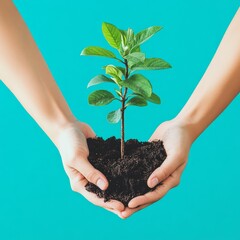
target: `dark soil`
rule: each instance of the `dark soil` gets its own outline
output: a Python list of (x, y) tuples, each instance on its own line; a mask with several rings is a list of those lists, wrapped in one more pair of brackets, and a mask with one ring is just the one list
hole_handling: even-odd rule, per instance
[(125, 156), (123, 160), (120, 159), (120, 140), (113, 137), (104, 140), (100, 137), (96, 138), (97, 139), (88, 138), (87, 141), (90, 153), (88, 158), (91, 164), (105, 175), (109, 182), (109, 186), (107, 190), (103, 191), (93, 184), (89, 183), (84, 187), (90, 192), (96, 193), (99, 198), (104, 198), (105, 202), (114, 199), (120, 201), (126, 206), (131, 199), (135, 197), (146, 193), (155, 189), (156, 187), (152, 189), (147, 186), (147, 180), (153, 171), (162, 164), (166, 157), (166, 152), (163, 146), (163, 142), (159, 140), (155, 142), (139, 142), (138, 140), (132, 139), (125, 142)]

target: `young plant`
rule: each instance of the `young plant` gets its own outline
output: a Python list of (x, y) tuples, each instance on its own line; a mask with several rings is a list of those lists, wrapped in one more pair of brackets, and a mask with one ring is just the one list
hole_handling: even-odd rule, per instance
[[(121, 30), (109, 23), (102, 23), (102, 31), (105, 38), (111, 47), (115, 48), (118, 51), (121, 58), (117, 57), (113, 52), (97, 46), (92, 46), (84, 48), (80, 55), (89, 56), (98, 56), (111, 58), (120, 62), (124, 66), (108, 65), (104, 67), (107, 76), (102, 74), (97, 76), (90, 80), (87, 87), (93, 86), (102, 83), (111, 83), (116, 85), (118, 89), (113, 89), (117, 95), (117, 97), (110, 92), (105, 90), (97, 90), (91, 93), (88, 98), (89, 104), (96, 106), (103, 106), (108, 104), (117, 99), (121, 104), (120, 108), (107, 114), (107, 118), (110, 123), (118, 123), (121, 119), (121, 159), (124, 159), (124, 149), (125, 121), (124, 117), (126, 108), (130, 106), (137, 106), (141, 107), (146, 106), (148, 101), (156, 104), (160, 104), (160, 97), (152, 91), (152, 86), (149, 80), (142, 75), (134, 72), (141, 70), (158, 70), (171, 68), (170, 64), (159, 58), (146, 58), (145, 54), (141, 51), (140, 46), (155, 34), (163, 28), (159, 26), (152, 26), (136, 34), (135, 35), (131, 27), (127, 30)], [(130, 88), (131, 93), (127, 92)]]

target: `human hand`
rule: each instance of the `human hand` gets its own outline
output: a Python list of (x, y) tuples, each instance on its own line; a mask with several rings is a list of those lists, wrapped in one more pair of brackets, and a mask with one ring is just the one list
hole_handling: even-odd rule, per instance
[(158, 127), (148, 141), (162, 140), (167, 154), (167, 158), (165, 160), (162, 165), (153, 172), (148, 179), (147, 183), (150, 188), (152, 188), (161, 182), (162, 184), (153, 191), (149, 192), (144, 195), (133, 198), (129, 203), (127, 208), (121, 212), (121, 216), (125, 218), (159, 200), (172, 188), (178, 185), (180, 182), (181, 175), (187, 163), (188, 155), (191, 145), (193, 141), (190, 133), (186, 127), (177, 120), (172, 120), (163, 123)]
[(85, 188), (85, 186), (88, 182), (88, 181), (96, 185), (103, 190), (107, 189), (108, 185), (108, 182), (105, 176), (91, 165), (87, 158), (88, 158), (89, 152), (86, 140), (86, 138), (95, 138), (96, 135), (89, 125), (81, 122), (77, 122), (69, 125), (62, 130), (57, 138), (56, 145), (61, 155), (64, 168), (69, 178), (71, 187), (73, 191), (78, 192), (95, 205), (102, 207), (118, 215), (124, 210), (124, 206), (121, 202), (114, 200), (104, 202), (103, 198), (99, 198), (93, 193), (88, 192)]

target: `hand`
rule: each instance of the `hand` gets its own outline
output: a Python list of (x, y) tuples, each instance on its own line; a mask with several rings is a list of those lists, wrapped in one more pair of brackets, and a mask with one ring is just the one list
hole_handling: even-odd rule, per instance
[(163, 183), (153, 191), (149, 192), (144, 195), (133, 198), (129, 203), (127, 208), (121, 212), (121, 216), (125, 218), (159, 200), (172, 188), (178, 185), (180, 182), (181, 175), (187, 163), (188, 155), (191, 145), (193, 141), (191, 136), (187, 128), (177, 120), (172, 120), (163, 123), (157, 128), (149, 140), (150, 141), (158, 140), (162, 140), (167, 153), (167, 157), (163, 164), (152, 173), (148, 179), (147, 183), (150, 188), (152, 188), (159, 183), (161, 182)]
[(87, 199), (95, 205), (102, 207), (118, 215), (124, 210), (124, 206), (121, 202), (114, 200), (108, 202), (104, 202), (103, 198), (98, 198), (96, 194), (88, 192), (85, 188), (85, 186), (88, 182), (88, 181), (96, 185), (103, 190), (107, 189), (108, 185), (108, 182), (105, 176), (91, 165), (87, 158), (89, 154), (86, 138), (94, 138), (97, 136), (91, 128), (91, 127), (84, 123), (80, 122), (76, 122), (71, 124), (70, 124), (62, 130), (61, 130), (56, 143), (62, 158), (64, 168), (70, 180), (70, 183), (72, 190), (81, 194)]

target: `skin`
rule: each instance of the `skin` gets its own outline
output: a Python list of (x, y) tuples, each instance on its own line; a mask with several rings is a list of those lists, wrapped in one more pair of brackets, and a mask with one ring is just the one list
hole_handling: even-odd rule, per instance
[(129, 203), (128, 208), (121, 212), (122, 218), (126, 218), (138, 211), (161, 199), (170, 189), (178, 185), (180, 182), (181, 175), (187, 163), (189, 153), (191, 146), (195, 140), (218, 116), (230, 103), (238, 94), (240, 90), (240, 9), (238, 9), (223, 38), (211, 62), (201, 80), (192, 94), (188, 101), (180, 112), (175, 118), (160, 125), (155, 131), (149, 140), (150, 141), (157, 139), (163, 140), (167, 153), (167, 157), (163, 164), (153, 172), (149, 178), (147, 183), (150, 188), (154, 187), (157, 183), (162, 182), (162, 184), (154, 191), (132, 199)]
[[(160, 125), (148, 141), (159, 139), (163, 140), (168, 156), (162, 166), (154, 171), (148, 180), (149, 187), (153, 187), (158, 182), (164, 183), (153, 192), (135, 198), (130, 201), (128, 208), (124, 209), (123, 204), (115, 200), (105, 203), (94, 194), (86, 191), (84, 187), (88, 181), (98, 185), (103, 189), (108, 188), (108, 182), (105, 176), (91, 165), (87, 159), (89, 153), (86, 141), (87, 137), (96, 137), (94, 131), (86, 124), (78, 121), (73, 115), (52, 76), (27, 27), (13, 4), (11, 0), (0, 0), (0, 51), (0, 78), (16, 97), (26, 110), (46, 133), (58, 149), (61, 156), (64, 168), (69, 178), (72, 189), (81, 194), (92, 203), (116, 214), (121, 218), (125, 218), (159, 200), (172, 188), (179, 184), (181, 175), (187, 163), (189, 151), (193, 142), (207, 127), (227, 106), (239, 92), (240, 88), (240, 30), (240, 9), (237, 13), (229, 27), (215, 55), (206, 72), (187, 103), (182, 110), (175, 118)], [(152, 180), (157, 178), (157, 182)]]
[(26, 25), (11, 0), (0, 0), (0, 78), (4, 83), (16, 97), (26, 110), (39, 125), (56, 146), (62, 158), (64, 168), (69, 178), (72, 189), (81, 194), (87, 199), (94, 204), (117, 214), (124, 209), (123, 204), (115, 200), (106, 203), (95, 195), (86, 191), (84, 187), (88, 181), (97, 185), (104, 190), (108, 187), (108, 182), (105, 176), (91, 165), (87, 159), (89, 153), (86, 138), (96, 136), (93, 130), (86, 124), (78, 121), (71, 112), (62, 94), (48, 68)]

